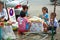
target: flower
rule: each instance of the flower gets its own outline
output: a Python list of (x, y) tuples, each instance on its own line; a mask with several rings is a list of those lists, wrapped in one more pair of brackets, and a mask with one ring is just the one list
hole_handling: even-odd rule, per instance
[(4, 22), (0, 22), (0, 27), (4, 27)]

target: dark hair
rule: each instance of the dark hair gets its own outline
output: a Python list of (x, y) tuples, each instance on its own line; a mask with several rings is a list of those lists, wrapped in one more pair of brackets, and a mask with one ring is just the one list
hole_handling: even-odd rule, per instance
[(56, 17), (56, 13), (52, 12), (51, 15), (52, 16)]
[(3, 7), (4, 9), (4, 4), (1, 0), (0, 3), (1, 5), (2, 3)]
[(45, 7), (43, 7), (42, 10), (46, 10), (47, 14), (48, 13), (48, 9)]
[(23, 11), (21, 11), (20, 14), (21, 17), (25, 17), (26, 15), (27, 14)]
[(24, 5), (22, 6), (23, 10), (28, 9), (28, 6), (26, 5)]
[(1, 1), (0, 0), (0, 4), (4, 5), (5, 4)]

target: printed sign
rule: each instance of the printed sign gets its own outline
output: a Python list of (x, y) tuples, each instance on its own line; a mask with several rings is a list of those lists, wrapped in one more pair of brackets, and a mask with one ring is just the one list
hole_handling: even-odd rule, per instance
[(11, 7), (7, 8), (10, 21), (15, 22), (16, 22), (16, 20), (14, 8), (9, 8)]

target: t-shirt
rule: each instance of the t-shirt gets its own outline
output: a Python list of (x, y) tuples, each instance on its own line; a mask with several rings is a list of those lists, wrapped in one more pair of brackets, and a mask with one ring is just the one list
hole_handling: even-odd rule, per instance
[(28, 19), (26, 17), (22, 18), (23, 17), (18, 17), (17, 21), (18, 21), (19, 30), (22, 31), (26, 30), (26, 23), (28, 23)]
[(28, 16), (28, 11), (26, 11), (26, 16)]
[(21, 11), (20, 14), (23, 13), (25, 13), (26, 16), (28, 16), (28, 11), (24, 12), (25, 11)]
[(4, 19), (8, 20), (8, 17), (6, 9), (3, 9), (1, 13), (0, 11), (0, 18), (4, 16)]
[(44, 18), (45, 16), (44, 20), (48, 25), (48, 20), (45, 20), (49, 18), (49, 17), (48, 13), (43, 14)]
[(55, 17), (54, 22), (55, 23), (51, 22), (49, 24), (51, 27), (53, 23), (54, 27), (58, 27), (59, 25), (57, 19)]

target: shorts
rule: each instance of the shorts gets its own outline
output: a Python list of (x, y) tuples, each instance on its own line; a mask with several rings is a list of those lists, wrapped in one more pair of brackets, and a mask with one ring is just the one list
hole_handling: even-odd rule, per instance
[(23, 34), (23, 33), (28, 31), (25, 30), (21, 30), (23, 31), (19, 30), (18, 29), (18, 34)]

